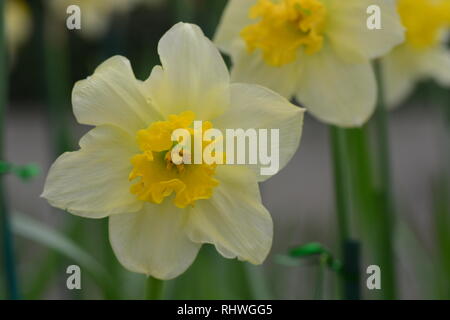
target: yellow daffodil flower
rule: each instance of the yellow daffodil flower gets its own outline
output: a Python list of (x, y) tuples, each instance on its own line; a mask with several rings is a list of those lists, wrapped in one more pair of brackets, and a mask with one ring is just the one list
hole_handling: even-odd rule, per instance
[[(215, 37), (215, 43), (225, 52), (231, 55), (234, 65), (232, 72), (232, 80), (262, 84), (289, 98), (294, 97), (322, 122), (346, 127), (359, 126), (365, 123), (374, 111), (376, 100), (376, 83), (370, 60), (384, 55), (393, 47), (404, 40), (404, 31), (396, 10), (394, 0), (230, 0)], [(371, 5), (376, 5), (381, 9), (382, 29), (370, 30), (367, 26), (367, 21), (370, 16), (367, 11)]]
[(19, 47), (27, 40), (30, 35), (31, 28), (32, 24), (31, 19), (31, 15), (29, 9), (26, 4), (23, 0), (7, 0), (5, 4), (5, 31), (7, 42), (8, 49), (11, 59), (14, 59), (15, 53)]
[(83, 217), (94, 218), (109, 217), (110, 242), (119, 261), (129, 270), (163, 279), (177, 277), (191, 265), (202, 243), (213, 243), (218, 251), (227, 258), (237, 258), (256, 264), (262, 263), (270, 250), (272, 239), (272, 222), (269, 212), (262, 204), (257, 183), (267, 178), (254, 169), (259, 165), (182, 164), (177, 166), (172, 160), (170, 150), (174, 147), (170, 139), (175, 129), (184, 128), (191, 132), (194, 119), (203, 121), (205, 128), (229, 129), (234, 128), (279, 128), (280, 169), (286, 165), (298, 147), (302, 130), (303, 110), (269, 89), (256, 85), (232, 83), (226, 66), (218, 50), (196, 25), (179, 23), (166, 33), (159, 42), (158, 50), (162, 65), (154, 67), (149, 78), (144, 82), (137, 80), (127, 59), (120, 56), (112, 57), (99, 66), (93, 75), (75, 85), (72, 96), (74, 113), (79, 123), (96, 126), (80, 140), (80, 150), (62, 154), (51, 167), (45, 185), (43, 195), (52, 205)]
[(446, 46), (446, 40), (450, 26), (450, 0), (398, 0), (398, 10), (406, 30), (406, 42), (396, 48), (382, 60), (383, 81), (384, 79), (387, 106), (391, 108), (398, 106), (411, 92), (417, 82), (423, 79), (432, 78), (445, 87), (450, 87), (450, 52)]

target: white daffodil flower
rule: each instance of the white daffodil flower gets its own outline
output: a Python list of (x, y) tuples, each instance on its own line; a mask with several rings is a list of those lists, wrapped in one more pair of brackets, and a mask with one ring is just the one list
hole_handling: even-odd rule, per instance
[(258, 182), (268, 178), (259, 174), (254, 165), (176, 164), (172, 161), (170, 151), (174, 146), (170, 139), (174, 129), (181, 128), (192, 130), (193, 119), (203, 121), (205, 127), (221, 129), (232, 128), (279, 128), (279, 146), (280, 168), (284, 167), (298, 148), (302, 131), (303, 111), (275, 92), (258, 85), (231, 83), (227, 68), (218, 50), (196, 25), (179, 23), (166, 33), (159, 42), (158, 50), (162, 65), (154, 67), (148, 80), (142, 82), (136, 79), (127, 58), (118, 56), (112, 57), (99, 66), (93, 75), (75, 85), (72, 96), (73, 110), (79, 123), (96, 126), (81, 139), (79, 151), (65, 153), (58, 158), (49, 171), (43, 194), (50, 204), (76, 215), (91, 218), (109, 217), (110, 242), (119, 261), (129, 270), (162, 279), (174, 278), (182, 273), (191, 265), (203, 243), (212, 243), (222, 255), (228, 258), (237, 258), (256, 264), (262, 263), (270, 250), (273, 229), (271, 216), (261, 202)]
[[(320, 120), (326, 123), (346, 127), (362, 126), (373, 113), (376, 104), (377, 86), (370, 60), (384, 55), (404, 40), (404, 31), (397, 13), (394, 0), (230, 0), (223, 16), (215, 37), (215, 43), (226, 53), (230, 54), (233, 62), (232, 80), (260, 84), (275, 90), (288, 98), (294, 97)], [(382, 28), (372, 30), (367, 27), (368, 16), (367, 9), (376, 4), (381, 10)]]

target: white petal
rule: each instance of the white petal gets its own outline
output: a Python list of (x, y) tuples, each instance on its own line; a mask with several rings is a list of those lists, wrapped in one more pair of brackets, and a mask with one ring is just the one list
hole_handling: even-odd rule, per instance
[(212, 243), (222, 255), (228, 258), (237, 257), (241, 260), (249, 261), (254, 264), (261, 264), (265, 259), (271, 247), (273, 232), (273, 225), (271, 217), (266, 208), (262, 205), (258, 187), (254, 173), (249, 168), (238, 166), (224, 165), (217, 168), (217, 177), (221, 183), (214, 190), (212, 198), (198, 201), (193, 209), (191, 209), (189, 224), (187, 230), (192, 241), (200, 243)]
[[(231, 84), (231, 106), (229, 111), (219, 118), (214, 121), (215, 126), (225, 132), (226, 129), (267, 129), (269, 134), (271, 129), (279, 129), (279, 170), (281, 170), (289, 161), (298, 149), (302, 132), (304, 109), (298, 107), (290, 103), (289, 101), (273, 91), (257, 85), (241, 84)], [(261, 175), (260, 169), (262, 165), (252, 166), (256, 173), (258, 181), (266, 180), (271, 175)], [(268, 150), (270, 154), (270, 145)]]
[(209, 120), (223, 113), (229, 107), (229, 74), (226, 66), (218, 50), (207, 37), (206, 38), (198, 26), (184, 23), (178, 23), (167, 32), (161, 39), (158, 46), (158, 50), (162, 64), (162, 68), (158, 66), (153, 71), (146, 83), (147, 93), (157, 107), (164, 115), (177, 114), (183, 111), (190, 110), (196, 112), (196, 120)]
[(80, 141), (81, 150), (65, 153), (58, 158), (52, 166), (49, 171), (42, 196), (48, 200), (51, 205), (70, 212), (77, 215), (92, 218), (102, 218), (109, 215), (127, 212), (133, 212), (139, 210), (143, 205), (129, 190), (131, 185), (128, 180), (128, 176), (132, 169), (130, 161), (131, 156), (138, 152), (135, 148), (136, 144), (133, 138), (123, 131), (115, 127), (109, 126), (101, 126), (90, 131)]
[[(343, 60), (356, 62), (371, 59), (382, 56), (388, 52), (394, 47), (404, 41), (404, 29), (396, 9), (396, 2), (392, 0), (328, 0), (328, 14), (327, 19), (326, 34), (330, 41), (333, 48), (340, 56)], [(367, 12), (370, 5), (375, 5), (379, 7), (381, 11), (381, 29), (376, 29), (372, 30), (368, 28), (367, 21), (370, 16)]]
[(396, 48), (389, 54), (382, 59), (381, 62), (385, 99), (387, 106), (391, 109), (401, 104), (408, 96), (412, 91), (416, 82), (420, 77), (419, 67), (423, 60), (422, 53), (418, 54), (415, 50), (411, 50), (407, 45), (401, 45)]
[(146, 274), (162, 280), (167, 280), (176, 277), (185, 271), (193, 262), (201, 245), (190, 241), (184, 231), (187, 215), (187, 211), (175, 207), (172, 202), (167, 200), (159, 205), (147, 203), (142, 211), (131, 213), (111, 216), (109, 221), (110, 241), (113, 249), (120, 263), (130, 271)]
[(427, 55), (424, 62), (424, 71), (423, 71), (425, 75), (432, 78), (436, 80), (438, 84), (444, 87), (450, 87), (450, 49), (441, 46), (428, 51)]
[(80, 81), (75, 84), (72, 94), (72, 100), (74, 112), (79, 123), (93, 125), (111, 124), (119, 127), (134, 135), (136, 131), (145, 127), (151, 122), (159, 120), (160, 116), (152, 106), (145, 98), (140, 89), (141, 85), (134, 75), (129, 62), (126, 58), (119, 56), (114, 56), (103, 63), (96, 69), (94, 74), (85, 80)]
[(441, 86), (450, 87), (450, 52), (442, 46), (440, 46), (425, 50), (418, 50), (406, 45), (401, 45), (388, 55), (382, 59), (382, 65), (384, 89), (388, 107), (392, 109), (400, 105), (412, 92), (415, 86), (420, 80), (433, 79), (437, 81)]
[(215, 36), (214, 41), (220, 49), (231, 56), (233, 61), (233, 65), (231, 77), (233, 82), (252, 83), (259, 84), (275, 91), (288, 98), (292, 97), (297, 85), (298, 71), (298, 67), (294, 62), (280, 67), (273, 67), (266, 64), (263, 59), (261, 51), (257, 50), (253, 53), (248, 53), (244, 40), (240, 37), (240, 33), (245, 26), (252, 24), (255, 21), (249, 18), (249, 9), (258, 2), (254, 0), (230, 0), (223, 15)]
[(233, 55), (233, 62), (234, 64), (231, 72), (232, 82), (253, 83), (264, 86), (273, 90), (287, 98), (291, 98), (294, 94), (295, 90), (298, 85), (299, 69), (298, 63), (290, 63), (280, 67), (274, 67), (267, 64), (262, 58), (262, 54), (259, 49), (253, 53), (248, 53), (241, 42), (241, 49), (236, 51), (237, 53)]
[(306, 108), (311, 113), (322, 121), (326, 123), (344, 127), (353, 127), (363, 125), (370, 117), (375, 109), (376, 97), (376, 83), (373, 70), (369, 62), (358, 64), (349, 64), (342, 60), (326, 47), (321, 52), (311, 56), (305, 55), (301, 57), (303, 62), (297, 93), (297, 98)]
[(214, 41), (218, 47), (226, 53), (230, 54), (233, 47), (236, 42), (241, 42), (240, 33), (244, 27), (255, 22), (249, 18), (250, 8), (258, 2), (254, 0), (229, 0), (222, 16), (215, 35)]

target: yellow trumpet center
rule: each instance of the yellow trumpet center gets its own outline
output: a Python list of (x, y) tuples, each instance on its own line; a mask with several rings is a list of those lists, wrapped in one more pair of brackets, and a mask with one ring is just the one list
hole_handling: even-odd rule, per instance
[(407, 42), (412, 46), (418, 49), (422, 49), (430, 47), (438, 43), (443, 31), (450, 26), (450, 0), (398, 0), (398, 10), (403, 24), (407, 30), (406, 35)]
[(262, 50), (264, 60), (267, 64), (277, 67), (293, 62), (297, 57), (298, 49), (304, 45), (306, 54), (313, 54), (321, 50), (323, 43), (323, 37), (322, 33), (326, 17), (326, 7), (318, 0), (282, 0), (275, 2), (268, 0), (260, 0), (249, 10), (249, 17), (252, 19), (259, 19), (259, 21), (244, 28), (240, 34), (246, 43), (249, 54), (258, 49)]
[[(191, 127), (196, 115), (189, 111), (177, 115), (170, 115), (168, 121), (159, 121), (152, 124), (146, 129), (137, 131), (137, 143), (142, 152), (132, 157), (131, 161), (133, 168), (129, 176), (130, 181), (135, 180), (137, 182), (129, 190), (141, 200), (159, 204), (163, 202), (165, 198), (174, 194), (173, 203), (180, 208), (185, 208), (190, 205), (194, 205), (196, 200), (210, 198), (213, 193), (213, 188), (217, 186), (219, 182), (214, 177), (216, 165), (198, 164), (175, 164), (172, 160), (172, 149), (176, 146), (177, 142), (172, 141), (172, 132), (177, 129), (187, 129), (193, 138), (195, 130)], [(202, 125), (203, 132), (212, 127), (212, 123), (205, 121)], [(183, 157), (183, 150), (178, 154)]]

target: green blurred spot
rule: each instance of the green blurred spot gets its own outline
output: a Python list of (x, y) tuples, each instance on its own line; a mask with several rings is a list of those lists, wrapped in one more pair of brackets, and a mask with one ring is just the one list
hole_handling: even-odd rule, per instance
[(324, 265), (328, 267), (332, 270), (337, 272), (341, 272), (343, 267), (342, 262), (334, 258), (330, 251), (321, 244), (316, 242), (312, 242), (294, 248), (289, 251), (289, 256), (293, 258), (306, 258), (316, 256), (320, 256), (320, 265)]
[(15, 168), (14, 172), (20, 179), (24, 181), (28, 181), (37, 176), (40, 174), (40, 169), (37, 165), (33, 164), (17, 167)]
[(11, 163), (4, 161), (0, 161), (0, 174), (13, 174), (19, 178), (23, 181), (28, 181), (35, 177), (39, 175), (41, 170), (40, 170), (39, 166), (35, 164), (31, 164), (20, 166), (15, 165)]
[(294, 248), (289, 251), (289, 255), (293, 257), (307, 257), (309, 256), (323, 254), (329, 252), (319, 243), (314, 242), (299, 246)]
[(0, 161), (0, 174), (1, 174), (9, 173), (11, 170), (11, 166), (13, 166), (9, 163), (4, 161)]

